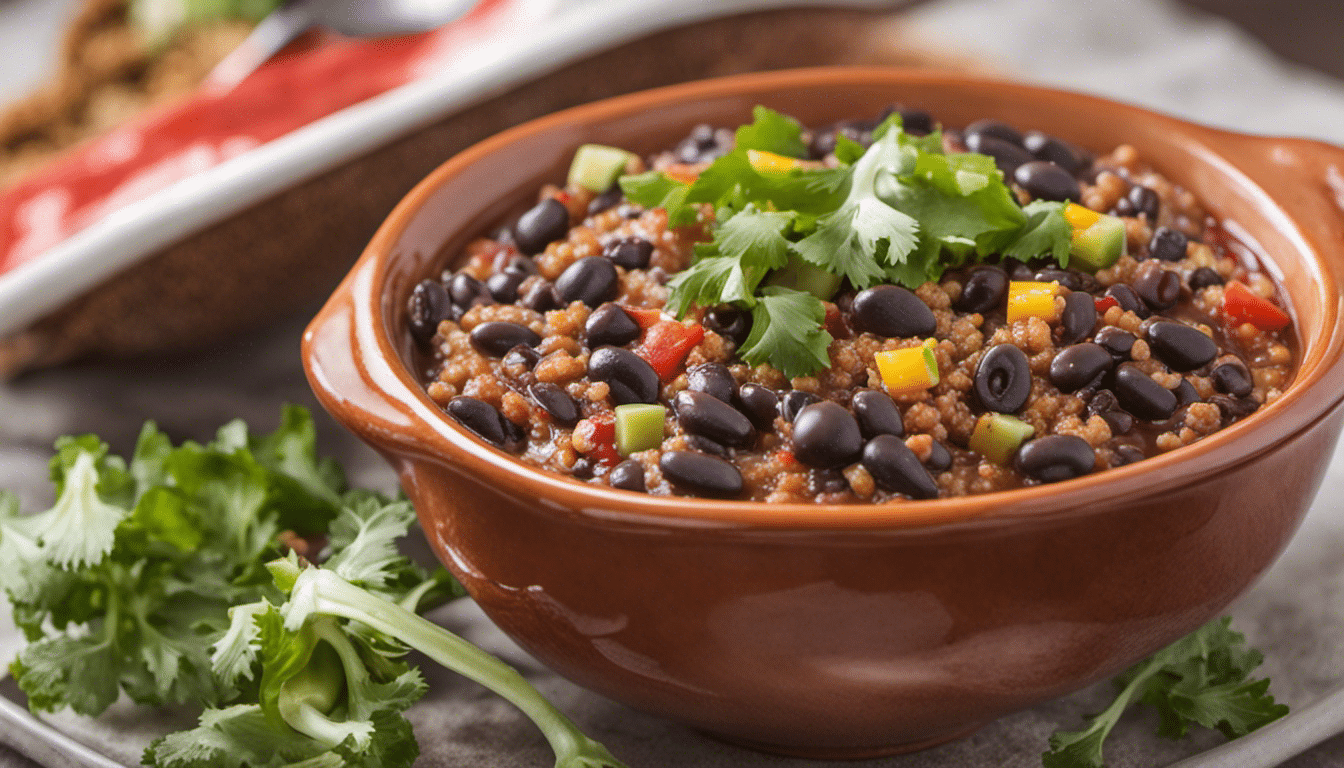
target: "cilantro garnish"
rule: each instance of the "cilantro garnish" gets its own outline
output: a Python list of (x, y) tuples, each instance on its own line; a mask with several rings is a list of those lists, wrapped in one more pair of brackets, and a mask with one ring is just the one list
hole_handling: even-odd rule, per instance
[[(990, 157), (972, 153), (944, 154), (940, 133), (918, 137), (902, 132), (899, 115), (893, 115), (874, 131), (874, 143), (867, 149), (842, 136), (837, 139), (838, 168), (756, 166), (751, 159), (755, 151), (799, 159), (807, 154), (801, 126), (793, 119), (758, 105), (752, 123), (737, 128), (735, 149), (711, 163), (692, 183), (656, 171), (621, 178), (622, 189), (632, 201), (651, 208), (665, 208), (673, 226), (712, 218), (712, 241), (697, 247), (694, 264), (671, 280), (668, 310), (682, 317), (691, 307), (732, 303), (775, 326), (751, 337), (740, 352), (751, 363), (768, 361), (790, 376), (807, 375), (830, 365), (828, 355), (816, 353), (823, 336), (824, 302), (844, 278), (857, 289), (893, 282), (912, 288), (939, 277), (946, 268), (1006, 256), (1025, 260), (1046, 255), (1066, 265), (1071, 231), (1062, 214), (1063, 204), (1040, 202), (1021, 207)], [(835, 276), (829, 291), (789, 282), (797, 260)], [(793, 289), (786, 302), (762, 287)]]
[(1268, 692), (1269, 679), (1246, 680), (1264, 658), (1258, 650), (1243, 647), (1245, 636), (1230, 629), (1230, 617), (1223, 617), (1206, 625), (1125, 671), (1115, 679), (1119, 694), (1106, 710), (1091, 717), (1083, 730), (1058, 732), (1050, 738), (1050, 750), (1043, 755), (1044, 768), (1103, 768), (1103, 743), (1125, 710), (1137, 701), (1156, 708), (1160, 718), (1159, 735), (1174, 739), (1186, 736), (1192, 724), (1219, 730), (1229, 738), (1239, 737), (1287, 714), (1288, 706), (1277, 704)]

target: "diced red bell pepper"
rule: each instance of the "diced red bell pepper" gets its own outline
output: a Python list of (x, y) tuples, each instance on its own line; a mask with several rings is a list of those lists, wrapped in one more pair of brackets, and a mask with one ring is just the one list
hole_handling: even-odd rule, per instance
[(835, 339), (843, 339), (851, 337), (849, 331), (845, 323), (841, 312), (837, 305), (831, 302), (823, 302), (825, 309), (825, 315), (824, 326), (827, 332)]
[(1119, 306), (1118, 300), (1110, 296), (1102, 296), (1094, 299), (1096, 311), (1099, 315), (1104, 315), (1107, 310), (1114, 306)]
[(592, 462), (610, 466), (620, 462), (621, 458), (615, 446), (615, 430), (614, 413), (604, 412), (583, 420), (575, 427), (575, 433), (596, 447), (585, 454)]
[(657, 309), (634, 308), (622, 306), (622, 308), (640, 328), (647, 330), (664, 319), (661, 311)]
[(798, 463), (797, 462), (796, 458), (790, 450), (781, 448), (776, 451), (775, 454), (776, 459), (782, 464), (786, 466), (792, 466)]
[(641, 341), (634, 351), (649, 363), (662, 380), (667, 381), (674, 378), (690, 351), (701, 342), (705, 333), (704, 328), (698, 324), (686, 325), (672, 320), (663, 320), (646, 329)]
[(1287, 327), (1291, 321), (1290, 316), (1272, 302), (1257, 295), (1239, 281), (1228, 282), (1224, 289), (1223, 312), (1226, 318), (1235, 323), (1249, 323), (1260, 329), (1268, 331), (1276, 331)]

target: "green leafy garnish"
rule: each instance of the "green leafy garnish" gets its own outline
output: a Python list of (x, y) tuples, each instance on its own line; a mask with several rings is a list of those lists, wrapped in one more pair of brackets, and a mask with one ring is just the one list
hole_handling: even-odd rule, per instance
[(820, 300), (808, 293), (780, 287), (766, 287), (757, 299), (752, 311), (753, 321), (752, 330), (740, 349), (741, 358), (751, 364), (768, 362), (787, 376), (803, 376), (829, 364), (827, 348), (833, 337), (822, 328), (826, 311)]
[(763, 151), (794, 158), (807, 155), (801, 127), (794, 119), (757, 106), (753, 122), (736, 130), (736, 147), (703, 170), (692, 184), (654, 171), (620, 180), (629, 199), (644, 206), (665, 208), (673, 226), (712, 219), (711, 242), (697, 246), (694, 264), (671, 280), (667, 309), (681, 317), (693, 307), (731, 303), (776, 326), (755, 335), (740, 351), (748, 362), (768, 361), (792, 377), (810, 374), (829, 365), (829, 357), (816, 346), (827, 336), (818, 326), (824, 317), (823, 295), (795, 295), (771, 308), (762, 308), (765, 288), (783, 282), (771, 276), (795, 268), (799, 259), (861, 289), (891, 281), (912, 288), (939, 278), (945, 269), (1004, 256), (1029, 259), (1045, 255), (1067, 264), (1070, 230), (1059, 203), (1035, 203), (1021, 208), (991, 157), (972, 153), (944, 154), (940, 133), (917, 137), (903, 132), (898, 114), (890, 117), (873, 132), (874, 142), (867, 149), (843, 136), (837, 137), (837, 168), (799, 167), (783, 171), (752, 165), (751, 151)]
[(1268, 691), (1269, 679), (1246, 680), (1263, 659), (1258, 650), (1243, 647), (1245, 636), (1230, 629), (1229, 616), (1211, 622), (1116, 677), (1117, 697), (1105, 711), (1091, 717), (1083, 730), (1056, 733), (1050, 740), (1050, 750), (1043, 755), (1044, 768), (1103, 768), (1103, 742), (1126, 709), (1138, 701), (1155, 708), (1160, 716), (1159, 735), (1174, 739), (1185, 736), (1193, 724), (1219, 730), (1229, 738), (1237, 738), (1285, 715), (1289, 707), (1276, 703)]
[(401, 714), (425, 693), (423, 678), (401, 658), (411, 648), (492, 689), (521, 709), (542, 729), (556, 753), (556, 768), (625, 768), (602, 745), (588, 738), (509, 666), (414, 612), (426, 593), (439, 585), (432, 579), (409, 584), (404, 575), (417, 569), (396, 551), (395, 540), (405, 534), (415, 515), (405, 503), (385, 504), (366, 496), (345, 507), (332, 530), (338, 552), (321, 568), (301, 563), (294, 555), (268, 563), (279, 598), (234, 607), (230, 628), (215, 646), (215, 673), (221, 677), (253, 679), (257, 693), (248, 702), (204, 711), (196, 728), (162, 737), (146, 749), (144, 763), (161, 768), (231, 768), (293, 765), (410, 767), (419, 751), (410, 726)]

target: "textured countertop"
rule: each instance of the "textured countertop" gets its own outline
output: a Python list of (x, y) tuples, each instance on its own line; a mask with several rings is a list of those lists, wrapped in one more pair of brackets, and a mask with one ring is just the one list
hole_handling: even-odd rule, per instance
[[(950, 0), (923, 3), (910, 13), (915, 38), (925, 45), (953, 48), (1024, 78), (1124, 99), (1200, 121), (1254, 132), (1299, 134), (1344, 143), (1344, 84), (1282, 63), (1248, 35), (1214, 18), (1190, 15), (1161, 0)], [(50, 501), (45, 466), (54, 437), (71, 432), (98, 432), (120, 452), (128, 452), (143, 419), (152, 418), (176, 438), (205, 439), (226, 420), (242, 416), (261, 430), (273, 428), (282, 402), (298, 402), (318, 411), (298, 366), (298, 339), (310, 307), (290, 322), (196, 357), (133, 363), (86, 365), (34, 374), (0, 387), (0, 486), (18, 491), (27, 510), (43, 509)], [(1236, 625), (1267, 657), (1261, 672), (1274, 678), (1274, 695), (1296, 707), (1309, 703), (1344, 680), (1344, 545), (1344, 457), (1336, 457), (1305, 525), (1279, 563), (1230, 609)], [(548, 696), (634, 768), (661, 766), (817, 766), (825, 764), (763, 756), (724, 745), (661, 720), (636, 713), (569, 685), (523, 656), (464, 600), (436, 618), (522, 668)], [(413, 714), (424, 752), (420, 765), (448, 768), (547, 766), (552, 762), (544, 742), (523, 716), (473, 684), (441, 672), (430, 675), (434, 693)], [(1103, 706), (1109, 692), (1104, 685), (997, 721), (969, 738), (919, 754), (864, 763), (875, 768), (1036, 767), (1050, 733)], [(52, 26), (69, 0), (0, 0), (0, 50), (28, 52), (27, 67), (13, 67), (14, 55), (0, 62), (0, 100), (19, 95), (53, 42)], [(59, 715), (57, 726), (108, 755), (134, 765), (144, 735), (181, 715), (124, 709), (93, 722)], [(1107, 746), (1112, 768), (1163, 765), (1222, 741), (1215, 733), (1172, 744), (1155, 738), (1151, 713), (1126, 717)], [(319, 413), (322, 449), (346, 463), (353, 483), (391, 488), (395, 478), (381, 461)], [(1288, 763), (1293, 768), (1344, 766), (1344, 739), (1335, 739)], [(14, 637), (0, 618), (0, 660), (12, 657)], [(0, 768), (35, 765), (0, 745)]]

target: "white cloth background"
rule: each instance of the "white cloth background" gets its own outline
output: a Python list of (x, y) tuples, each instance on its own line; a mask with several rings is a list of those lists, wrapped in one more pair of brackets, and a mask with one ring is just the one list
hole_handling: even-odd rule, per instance
[[(919, 6), (909, 16), (921, 41), (967, 54), (1025, 79), (1110, 96), (1211, 124), (1254, 132), (1303, 135), (1344, 143), (1344, 84), (1278, 61), (1250, 36), (1217, 19), (1190, 15), (1161, 0), (949, 0)], [(69, 432), (99, 432), (125, 453), (144, 418), (153, 418), (177, 438), (207, 438), (218, 424), (240, 415), (262, 428), (272, 427), (282, 402), (300, 402), (317, 410), (299, 368), (297, 349), (302, 322), (296, 321), (194, 359), (74, 367), (32, 375), (0, 387), (0, 486), (19, 491), (28, 510), (50, 502), (45, 465), (53, 438)], [(1278, 564), (1230, 609), (1237, 626), (1264, 652), (1275, 695), (1294, 706), (1305, 705), (1344, 679), (1344, 511), (1344, 458), (1337, 457), (1306, 523)], [(601, 699), (557, 678), (520, 653), (466, 601), (438, 617), (451, 628), (516, 664), (563, 709), (634, 768), (760, 766), (799, 768), (826, 764), (765, 756), (728, 746)], [(424, 753), (419, 764), (436, 768), (522, 768), (552, 764), (544, 741), (525, 718), (472, 683), (442, 673), (431, 674), (432, 694), (411, 712)], [(968, 738), (924, 753), (862, 763), (873, 768), (1036, 768), (1050, 733), (1105, 705), (1110, 686), (1102, 685), (1000, 720)], [(133, 766), (148, 735), (181, 718), (181, 714), (126, 708), (94, 721), (67, 716), (53, 718), (58, 727), (108, 755)], [(1177, 743), (1152, 736), (1156, 718), (1143, 714), (1125, 718), (1108, 743), (1108, 765), (1117, 768), (1161, 766), (1218, 743), (1222, 737), (1208, 733)], [(379, 459), (324, 418), (319, 423), (325, 450), (345, 461), (355, 482), (390, 488), (394, 478)], [(14, 23), (44, 29), (56, 15), (33, 0), (0, 7), (0, 49), (48, 44), (48, 33), (13, 35)], [(1289, 763), (1292, 768), (1344, 767), (1344, 740), (1336, 739)], [(18, 642), (12, 628), (0, 617), (0, 659), (9, 660)], [(0, 768), (31, 768), (32, 763), (0, 745)], [(0, 70), (5, 96), (17, 95), (11, 69)]]

